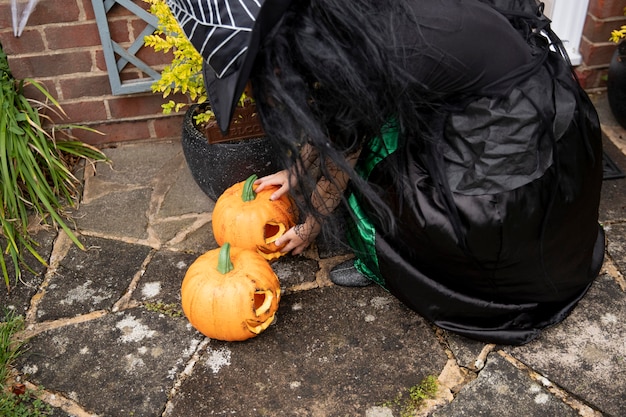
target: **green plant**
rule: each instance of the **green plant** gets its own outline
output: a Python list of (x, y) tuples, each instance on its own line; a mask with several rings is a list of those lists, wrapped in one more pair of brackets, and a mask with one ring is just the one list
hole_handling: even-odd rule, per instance
[(22, 394), (17, 395), (9, 393), (4, 393), (0, 394), (0, 415), (4, 417), (35, 417), (52, 416), (52, 408), (47, 404), (38, 398), (36, 392), (27, 391)]
[(21, 352), (22, 342), (14, 340), (13, 336), (18, 332), (22, 330), (24, 326), (24, 321), (22, 316), (16, 315), (12, 310), (5, 310), (3, 319), (0, 322), (0, 416), (7, 417), (37, 417), (51, 415), (51, 407), (39, 399), (37, 393), (26, 389), (21, 386), (17, 389), (9, 389), (7, 382), (9, 379), (11, 365)]
[(155, 302), (145, 302), (144, 307), (149, 311), (151, 311), (166, 315), (170, 317), (180, 317), (184, 314), (180, 308), (179, 304), (175, 303), (171, 303), (167, 304), (160, 300)]
[(392, 401), (384, 403), (383, 406), (390, 408), (399, 408), (401, 417), (410, 417), (414, 415), (423, 404), (425, 400), (434, 398), (438, 390), (437, 376), (429, 375), (418, 384), (408, 389), (408, 398), (405, 398), (405, 393), (399, 393), (397, 397)]
[[(172, 94), (180, 93), (185, 94), (193, 103), (202, 104), (208, 102), (202, 74), (202, 67), (203, 59), (185, 35), (164, 0), (143, 0), (150, 5), (149, 12), (158, 18), (158, 25), (154, 33), (143, 38), (145, 45), (152, 47), (155, 51), (166, 53), (173, 51), (173, 61), (162, 70), (160, 79), (154, 82), (152, 86), (152, 91), (162, 93), (165, 99)], [(178, 112), (190, 104), (170, 100), (162, 106), (164, 115), (173, 111)], [(214, 114), (207, 105), (204, 113), (199, 113), (194, 117), (197, 124), (207, 123), (214, 118)], [(250, 98), (245, 93), (240, 97), (239, 105), (243, 106)]]
[(0, 321), (0, 391), (4, 391), (6, 387), (5, 385), (9, 375), (9, 368), (14, 359), (18, 356), (22, 345), (12, 339), (13, 335), (23, 329), (24, 325), (23, 317), (15, 314), (12, 310), (6, 310), (2, 321)]
[[(37, 244), (28, 231), (30, 220), (36, 218), (45, 224), (61, 227), (78, 247), (84, 248), (64, 220), (68, 218), (65, 208), (74, 204), (74, 199), (77, 195), (79, 181), (72, 173), (70, 168), (79, 159), (106, 160), (105, 156), (98, 149), (74, 139), (69, 133), (73, 129), (88, 129), (77, 125), (55, 125), (45, 111), (52, 112), (61, 117), (65, 115), (59, 104), (41, 84), (32, 79), (16, 80), (10, 72), (6, 55), (0, 46), (0, 198), (2, 202), (0, 209), (1, 232), (6, 243), (2, 244), (3, 253), (9, 255), (14, 266), (16, 283), (21, 275), (20, 265), (28, 268), (24, 261), (24, 252), (28, 251), (40, 262), (45, 265), (45, 261), (36, 249)], [(45, 102), (26, 98), (24, 88), (29, 85), (45, 96)], [(6, 259), (0, 255), (0, 265), (6, 286), (10, 290), (10, 279)]]

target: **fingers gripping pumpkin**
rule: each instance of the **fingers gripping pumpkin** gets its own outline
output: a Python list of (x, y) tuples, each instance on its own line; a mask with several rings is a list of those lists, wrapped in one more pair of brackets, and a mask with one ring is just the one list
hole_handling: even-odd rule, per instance
[(245, 181), (238, 183), (225, 190), (215, 204), (212, 223), (214, 236), (219, 245), (229, 242), (233, 246), (255, 250), (268, 260), (274, 260), (283, 255), (274, 242), (296, 223), (297, 218), (295, 205), (289, 196), (284, 195), (279, 199), (270, 202), (270, 197), (277, 187), (271, 187), (263, 190), (257, 194), (252, 187), (257, 176), (253, 175)]
[(280, 301), (280, 284), (276, 275), (267, 261), (254, 251), (233, 247), (226, 243), (220, 248), (212, 250), (200, 256), (189, 268), (183, 280), (181, 291), (182, 305), (183, 310), (190, 323), (199, 331), (210, 338), (227, 341), (242, 341), (256, 336), (267, 328), (272, 323)]

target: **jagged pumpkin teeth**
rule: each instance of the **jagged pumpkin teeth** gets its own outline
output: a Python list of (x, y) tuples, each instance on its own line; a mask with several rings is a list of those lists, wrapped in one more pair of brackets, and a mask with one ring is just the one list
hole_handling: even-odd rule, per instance
[[(272, 291), (266, 290), (264, 291), (257, 291), (254, 296), (254, 307), (256, 316), (258, 317), (268, 312), (272, 305), (273, 297), (274, 297)], [(277, 292), (281, 292), (278, 289)]]

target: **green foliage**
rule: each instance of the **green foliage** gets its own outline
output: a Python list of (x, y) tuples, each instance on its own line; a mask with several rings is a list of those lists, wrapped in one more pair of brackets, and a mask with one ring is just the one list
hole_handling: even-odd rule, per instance
[(24, 328), (24, 322), (22, 316), (16, 315), (12, 310), (6, 310), (2, 321), (0, 321), (0, 392), (4, 390), (6, 381), (9, 375), (9, 367), (19, 353), (21, 346), (21, 344), (12, 340), (13, 335)]
[(24, 321), (22, 316), (16, 315), (12, 310), (5, 310), (3, 319), (0, 322), (0, 416), (5, 417), (38, 417), (51, 415), (51, 407), (39, 399), (36, 392), (25, 390), (21, 393), (15, 394), (6, 386), (9, 377), (10, 367), (13, 362), (21, 352), (22, 344), (23, 343), (13, 340), (13, 336), (24, 328)]
[(413, 416), (427, 399), (435, 398), (438, 388), (437, 376), (429, 375), (417, 385), (416, 385), (408, 389), (408, 399), (405, 393), (399, 393), (397, 397), (392, 401), (384, 403), (383, 406), (390, 408), (399, 409), (400, 415), (402, 417), (409, 417)]
[[(25, 266), (23, 256), (26, 250), (45, 266), (46, 262), (36, 250), (37, 244), (28, 232), (30, 218), (37, 218), (45, 224), (61, 227), (79, 247), (84, 248), (66, 223), (67, 216), (63, 210), (69, 205), (73, 205), (80, 183), (70, 170), (70, 166), (78, 159), (105, 160), (105, 156), (96, 148), (76, 140), (68, 132), (72, 129), (88, 129), (80, 126), (70, 125), (55, 125), (42, 110), (53, 112), (60, 116), (64, 114), (58, 103), (41, 84), (32, 79), (18, 80), (14, 79), (9, 69), (7, 58), (0, 45), (0, 198), (2, 202), (0, 209), (0, 233), (3, 237), (2, 249), (4, 254), (8, 254), (14, 267), (16, 283), (21, 275), (20, 266)], [(24, 95), (24, 88), (28, 85), (34, 87), (45, 97), (46, 103), (29, 99)], [(7, 289), (11, 286), (9, 270), (4, 256), (0, 256), (0, 266)], [(44, 130), (44, 125), (51, 126)]]
[(167, 304), (160, 300), (155, 302), (148, 302), (144, 305), (147, 310), (155, 312), (166, 315), (170, 317), (182, 317), (183, 313), (178, 304), (173, 303)]
[[(174, 60), (162, 70), (160, 79), (154, 82), (151, 88), (153, 92), (160, 92), (165, 99), (172, 94), (181, 93), (186, 95), (193, 103), (200, 104), (207, 102), (207, 95), (202, 74), (203, 59), (185, 35), (164, 0), (143, 0), (150, 5), (149, 12), (158, 18), (158, 25), (154, 34), (144, 37), (144, 45), (152, 47), (155, 51), (166, 53), (172, 51)], [(177, 102), (170, 100), (162, 106), (164, 115), (173, 111), (178, 112), (185, 108), (190, 103)], [(205, 123), (214, 118), (214, 113), (207, 107), (205, 113), (199, 114), (194, 118), (197, 124)], [(248, 98), (244, 93), (238, 102), (242, 106)]]
[(0, 393), (0, 416), (7, 417), (35, 417), (52, 416), (52, 408), (47, 404), (39, 399), (34, 392), (27, 391), (24, 394), (16, 395), (8, 393)]
[[(171, 64), (167, 65), (161, 73), (161, 78), (153, 83), (152, 92), (162, 92), (164, 99), (175, 93), (182, 93), (188, 96), (194, 103), (201, 104), (206, 102), (207, 98), (202, 75), (202, 67), (203, 59), (186, 37), (164, 0), (145, 0), (150, 6), (150, 13), (156, 16), (158, 20), (158, 26), (154, 33), (144, 38), (145, 45), (152, 47), (155, 51), (167, 53), (172, 51), (173, 57)], [(163, 105), (163, 111), (166, 115), (173, 111), (178, 112), (189, 104), (170, 101)], [(208, 117), (212, 116), (211, 112)]]

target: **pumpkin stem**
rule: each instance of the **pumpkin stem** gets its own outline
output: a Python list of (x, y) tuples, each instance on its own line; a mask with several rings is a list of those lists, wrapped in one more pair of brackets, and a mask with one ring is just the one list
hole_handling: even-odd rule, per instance
[(246, 202), (254, 200), (256, 198), (256, 194), (253, 188), (254, 183), (258, 177), (256, 174), (253, 174), (245, 181), (242, 192), (242, 201)]
[(224, 243), (219, 252), (217, 270), (222, 274), (226, 274), (233, 270), (234, 266), (230, 258), (230, 244), (228, 243)]

